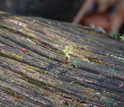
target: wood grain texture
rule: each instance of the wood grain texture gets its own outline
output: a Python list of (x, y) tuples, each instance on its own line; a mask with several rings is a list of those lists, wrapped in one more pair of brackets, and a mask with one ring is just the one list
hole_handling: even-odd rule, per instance
[[(0, 12), (0, 76), (0, 106), (5, 107), (8, 105), (8, 107), (66, 107), (77, 107), (89, 105), (93, 105), (99, 107), (105, 106), (104, 102), (106, 101), (106, 98), (115, 100), (111, 107), (124, 107), (124, 86), (118, 87), (122, 84), (124, 84), (124, 43), (120, 41), (111, 38), (109, 35), (94, 31), (90, 28), (77, 25), (74, 25), (46, 19), (34, 17), (29, 17), (15, 16), (7, 14)], [(79, 68), (74, 68), (68, 64), (63, 64), (64, 60), (65, 60), (64, 47), (72, 44), (73, 48), (73, 53), (70, 60), (76, 58), (81, 62), (78, 64)], [(112, 75), (112, 78), (107, 71), (114, 66), (117, 71), (117, 75)], [(81, 103), (76, 105), (75, 102)]]

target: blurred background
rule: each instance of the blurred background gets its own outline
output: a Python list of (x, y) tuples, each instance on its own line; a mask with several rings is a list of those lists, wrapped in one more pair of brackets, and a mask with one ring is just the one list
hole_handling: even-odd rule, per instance
[(42, 17), (66, 22), (70, 22), (76, 24), (78, 24), (90, 26), (92, 25), (96, 27), (100, 27), (103, 28), (106, 32), (110, 33), (115, 32), (119, 32), (120, 34), (124, 34), (124, 0), (0, 0), (0, 10), (3, 11), (15, 14), (16, 15), (31, 16)]

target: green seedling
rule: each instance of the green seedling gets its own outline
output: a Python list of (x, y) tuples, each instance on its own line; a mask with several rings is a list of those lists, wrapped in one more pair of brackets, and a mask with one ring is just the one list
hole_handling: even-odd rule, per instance
[(121, 36), (120, 37), (121, 41), (123, 41), (124, 43), (124, 34)]
[(63, 51), (66, 57), (65, 62), (66, 64), (67, 62), (67, 60), (70, 59), (70, 54), (73, 54), (73, 48), (70, 44), (69, 46), (65, 46), (64, 50)]
[(119, 35), (119, 32), (114, 32), (111, 34), (112, 38), (117, 39)]
[(110, 77), (117, 76), (117, 72), (119, 71), (115, 70), (115, 67), (111, 68), (110, 66), (108, 71), (107, 69), (107, 71), (110, 75)]
[(106, 106), (104, 107), (111, 107), (112, 104), (114, 104), (114, 100), (112, 99), (108, 99), (106, 96), (105, 100), (106, 101), (102, 103)]
[(71, 63), (68, 64), (71, 65), (73, 67), (79, 68), (78, 67), (78, 65), (76, 64), (80, 63), (77, 59), (73, 59)]

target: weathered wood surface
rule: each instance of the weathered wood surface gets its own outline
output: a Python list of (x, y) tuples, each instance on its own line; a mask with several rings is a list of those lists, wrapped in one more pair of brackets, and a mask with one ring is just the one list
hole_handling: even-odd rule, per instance
[[(78, 107), (89, 105), (94, 105), (94, 107), (99, 107), (106, 106), (102, 103), (106, 101), (106, 98), (114, 100), (111, 107), (124, 107), (124, 85), (123, 87), (124, 79), (124, 43), (120, 41), (110, 38), (107, 34), (103, 34), (99, 32), (93, 32), (92, 29), (75, 25), (33, 17), (22, 17), (12, 16), (1, 12), (0, 21), (0, 107), (14, 107), (18, 106), (25, 107)], [(69, 46), (67, 45), (72, 45), (74, 49), (71, 58), (79, 58), (80, 63), (78, 64), (79, 68), (73, 68), (68, 64), (63, 64), (65, 57), (63, 50), (65, 46)], [(117, 76), (113, 75), (111, 78), (108, 73), (109, 67), (115, 67), (115, 70), (118, 70)], [(77, 105), (76, 101), (81, 103)]]

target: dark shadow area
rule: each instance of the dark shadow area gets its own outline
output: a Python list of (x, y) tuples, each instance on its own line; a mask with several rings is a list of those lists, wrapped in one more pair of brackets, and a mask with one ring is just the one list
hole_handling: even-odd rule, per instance
[(0, 0), (0, 10), (3, 11), (9, 12), (14, 14), (16, 15), (33, 16), (45, 17), (46, 18), (58, 20), (62, 21), (71, 22), (79, 9), (81, 5), (84, 0)]

